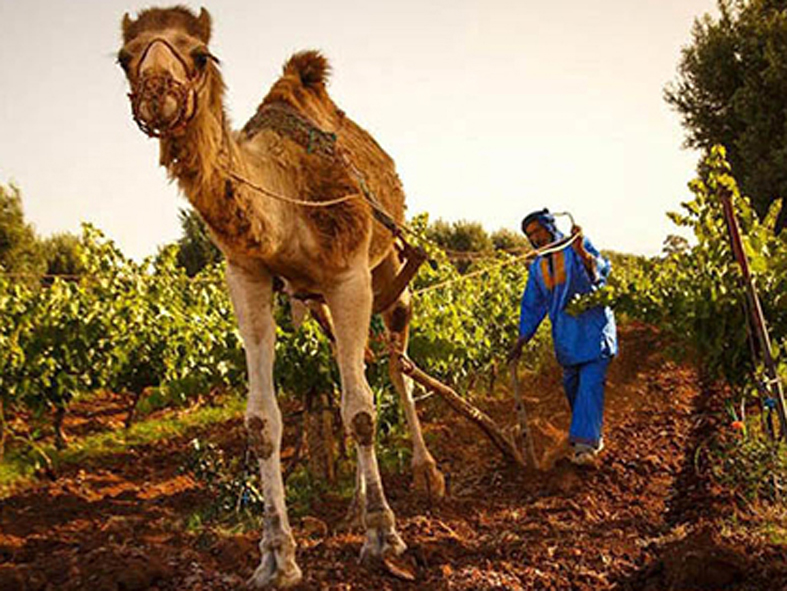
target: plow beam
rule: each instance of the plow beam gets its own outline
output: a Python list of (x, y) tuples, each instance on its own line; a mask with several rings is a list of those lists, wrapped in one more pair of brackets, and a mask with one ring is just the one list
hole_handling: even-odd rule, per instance
[(386, 310), (397, 301), (401, 294), (416, 274), (423, 263), (428, 258), (426, 253), (421, 247), (413, 247), (406, 242), (402, 241), (401, 255), (406, 261), (404, 265), (391, 283), (385, 290), (374, 295), (373, 308), (373, 313), (379, 313)]
[(436, 379), (430, 376), (420, 369), (409, 359), (403, 355), (399, 355), (399, 362), (403, 373), (407, 375), (427, 389), (438, 395), (455, 411), (478, 426), (505, 458), (522, 468), (526, 467), (524, 458), (512, 440), (502, 432), (496, 423), (486, 414), (468, 402), (452, 389)]

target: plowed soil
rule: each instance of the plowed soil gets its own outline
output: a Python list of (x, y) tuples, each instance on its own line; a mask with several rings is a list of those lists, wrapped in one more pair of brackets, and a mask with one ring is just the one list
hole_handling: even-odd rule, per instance
[[(736, 589), (776, 591), (787, 588), (787, 548), (720, 530), (719, 521), (735, 511), (733, 501), (709, 482), (695, 463), (695, 452), (711, 430), (719, 429), (713, 392), (702, 392), (693, 370), (664, 361), (658, 336), (637, 325), (623, 330), (621, 355), (611, 366), (607, 391), (605, 450), (597, 468), (576, 468), (562, 457), (569, 416), (556, 366), (524, 384), (537, 448), (546, 470), (524, 472), (508, 465), (475, 427), (454, 414), (434, 396), (420, 408), (432, 450), (450, 485), (447, 499), (430, 501), (412, 490), (410, 474), (383, 473), (386, 491), (409, 551), (402, 561), (416, 574), (413, 583), (388, 572), (366, 568), (358, 563), (362, 534), (338, 530), (346, 506), (331, 496), (315, 501), (311, 516), (293, 521), (304, 580), (298, 589), (374, 590), (405, 589), (470, 590)], [(229, 450), (242, 449), (245, 435), (238, 420), (183, 437), (62, 469), (54, 481), (45, 481), (0, 502), (0, 589), (27, 590), (204, 590), (240, 588), (259, 562), (258, 532), (234, 535), (184, 527), (189, 515), (212, 500), (205, 489), (181, 469), (189, 453), (188, 440), (196, 434)], [(473, 400), (503, 425), (512, 425), (515, 415), (511, 398), (500, 391), (493, 397)], [(110, 399), (105, 410), (95, 409), (96, 422), (80, 426), (81, 431), (122, 424)]]

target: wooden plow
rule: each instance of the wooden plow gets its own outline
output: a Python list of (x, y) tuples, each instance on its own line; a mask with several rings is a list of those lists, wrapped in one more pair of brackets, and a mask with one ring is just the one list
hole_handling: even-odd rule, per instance
[(525, 452), (516, 443), (514, 439), (502, 431), (495, 421), (485, 413), (473, 405), (451, 388), (428, 374), (416, 366), (414, 362), (400, 353), (399, 362), (402, 372), (427, 389), (441, 397), (453, 410), (476, 425), (502, 454), (506, 460), (514, 463), (521, 468), (525, 468), (529, 465), (538, 469), (531, 438), (526, 428), (526, 417), (524, 408), (518, 388), (518, 381), (515, 382), (516, 397), (518, 401), (517, 408), (520, 421), (524, 421), (525, 428), (522, 433), (527, 444)]
[(540, 469), (535, 453), (534, 444), (531, 431), (529, 427), (524, 399), (520, 386), (517, 370), (517, 365), (515, 361), (509, 365), (511, 377), (519, 428), (517, 442), (519, 447), (524, 453), (530, 465), (536, 469)]

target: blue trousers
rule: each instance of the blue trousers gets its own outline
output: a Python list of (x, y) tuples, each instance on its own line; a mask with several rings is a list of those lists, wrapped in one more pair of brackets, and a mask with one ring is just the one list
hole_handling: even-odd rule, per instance
[(593, 446), (598, 447), (602, 435), (604, 400), (604, 392), (606, 381), (606, 373), (611, 358), (602, 358), (585, 363), (571, 366), (563, 366), (563, 383), (565, 391), (572, 413), (572, 418), (569, 433), (569, 439), (571, 443), (582, 443)]

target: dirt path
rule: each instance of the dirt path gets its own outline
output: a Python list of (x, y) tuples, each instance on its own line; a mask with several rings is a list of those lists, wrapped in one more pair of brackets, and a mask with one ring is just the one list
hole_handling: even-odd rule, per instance
[[(712, 520), (726, 507), (724, 496), (708, 488), (694, 467), (693, 451), (709, 425), (703, 419), (705, 407), (693, 372), (663, 361), (657, 336), (637, 326), (623, 332), (622, 355), (611, 368), (608, 390), (605, 443), (608, 448), (598, 469), (576, 468), (557, 457), (569, 415), (560, 387), (559, 373), (555, 367), (526, 385), (528, 409), (536, 428), (538, 452), (555, 463), (544, 473), (520, 473), (498, 460), (498, 454), (474, 428), (446, 411), (434, 397), (422, 408), (433, 451), (449, 480), (449, 498), (435, 505), (411, 492), (409, 474), (384, 474), (386, 489), (410, 550), (408, 556), (418, 575), (414, 584), (363, 568), (356, 562), (362, 540), (360, 534), (335, 532), (346, 506), (330, 495), (316, 503), (312, 517), (294, 522), (305, 579), (299, 589), (375, 590), (402, 589), (472, 590), (562, 589), (787, 589), (787, 549), (722, 540)], [(205, 491), (180, 470), (188, 453), (188, 437), (67, 469), (55, 480), (0, 502), (0, 589), (36, 590), (235, 589), (250, 575), (258, 560), (257, 534), (221, 535), (205, 529), (191, 534), (184, 525), (194, 509), (209, 501)], [(201, 434), (228, 449), (242, 449), (244, 435), (238, 420)], [(478, 403), (503, 423), (513, 423), (513, 405), (509, 396)]]

